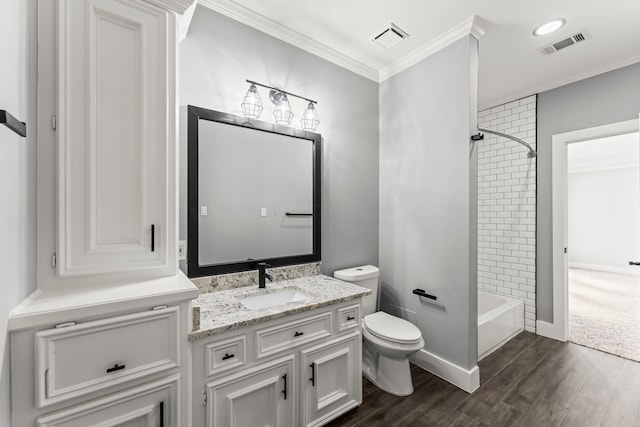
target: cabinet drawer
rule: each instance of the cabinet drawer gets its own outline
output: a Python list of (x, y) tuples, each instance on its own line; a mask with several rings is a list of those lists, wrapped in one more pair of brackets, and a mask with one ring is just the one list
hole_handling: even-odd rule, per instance
[(245, 364), (246, 362), (246, 337), (243, 335), (222, 341), (209, 344), (205, 346), (205, 368), (206, 376), (211, 376)]
[(331, 334), (332, 317), (331, 312), (326, 312), (318, 315), (286, 323), (256, 331), (256, 336), (257, 358), (259, 358), (309, 342), (322, 338), (330, 336)]
[(340, 332), (358, 327), (361, 321), (360, 316), (360, 304), (351, 306), (337, 309), (337, 319), (338, 332)]
[(84, 323), (64, 328), (36, 332), (36, 399), (38, 407), (43, 407), (151, 374), (179, 366), (179, 307), (171, 307), (160, 310), (143, 312)]
[(36, 422), (36, 427), (123, 426), (178, 426), (178, 417), (177, 402), (179, 383), (179, 376), (177, 375), (162, 380), (131, 389), (93, 401), (39, 417)]

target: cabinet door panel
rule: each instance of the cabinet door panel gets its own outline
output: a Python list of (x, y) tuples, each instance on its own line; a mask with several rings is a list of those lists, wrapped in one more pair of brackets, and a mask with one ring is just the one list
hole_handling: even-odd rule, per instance
[(177, 425), (177, 413), (176, 409), (178, 382), (177, 375), (167, 379), (132, 389), (101, 399), (43, 416), (38, 418), (36, 427), (84, 427), (89, 426), (116, 427), (153, 427)]
[(301, 371), (303, 398), (303, 425), (308, 426), (321, 425), (349, 409), (358, 406), (361, 402), (361, 367), (360, 362), (361, 336), (358, 332), (342, 338), (307, 349), (301, 350)]
[(174, 225), (175, 215), (169, 207), (171, 185), (168, 174), (173, 170), (169, 165), (173, 126), (170, 121), (176, 115), (171, 110), (167, 88), (173, 76), (169, 63), (173, 58), (169, 44), (170, 25), (168, 13), (142, 1), (94, 0), (58, 0), (58, 63), (59, 72), (58, 115), (58, 276), (69, 276), (120, 272), (135, 269), (168, 268), (168, 242), (175, 237), (166, 235)]
[(293, 426), (297, 399), (293, 391), (294, 378), (293, 374), (294, 356), (291, 355), (207, 384), (207, 395), (209, 400), (206, 426), (217, 427), (280, 427)]

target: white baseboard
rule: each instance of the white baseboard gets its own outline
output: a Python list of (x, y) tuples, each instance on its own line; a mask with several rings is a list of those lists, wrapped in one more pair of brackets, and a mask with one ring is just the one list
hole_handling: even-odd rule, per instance
[(413, 363), (469, 393), (473, 392), (480, 387), (479, 378), (479, 369), (476, 365), (471, 370), (467, 370), (448, 361), (423, 349), (415, 353), (410, 359)]
[(572, 268), (590, 270), (630, 275), (640, 276), (640, 268), (631, 266), (627, 267), (620, 267), (604, 265), (581, 263), (569, 262), (567, 267)]
[(555, 324), (539, 320), (536, 320), (536, 334), (546, 337), (565, 342), (567, 341), (563, 328)]

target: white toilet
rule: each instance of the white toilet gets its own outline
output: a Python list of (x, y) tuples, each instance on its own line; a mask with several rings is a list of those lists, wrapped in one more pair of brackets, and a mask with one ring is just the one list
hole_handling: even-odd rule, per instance
[(377, 306), (379, 290), (379, 269), (371, 264), (337, 271), (334, 272), (334, 277), (372, 290), (372, 294), (363, 297), (362, 305), (363, 357), (362, 363), (363, 375), (381, 389), (389, 393), (400, 396), (405, 396), (413, 393), (413, 387), (408, 358), (417, 351), (423, 348), (425, 343), (420, 331), (416, 326), (405, 320), (377, 310)]

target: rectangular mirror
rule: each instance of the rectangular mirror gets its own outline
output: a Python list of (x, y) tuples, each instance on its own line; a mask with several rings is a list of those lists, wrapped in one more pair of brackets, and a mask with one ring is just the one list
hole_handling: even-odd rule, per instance
[(266, 262), (274, 267), (316, 261), (320, 261), (320, 182), (321, 136), (317, 134), (188, 105), (188, 240), (187, 267), (189, 278), (256, 269), (257, 262)]

